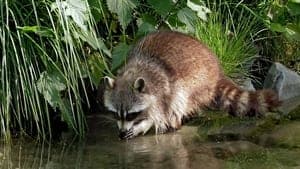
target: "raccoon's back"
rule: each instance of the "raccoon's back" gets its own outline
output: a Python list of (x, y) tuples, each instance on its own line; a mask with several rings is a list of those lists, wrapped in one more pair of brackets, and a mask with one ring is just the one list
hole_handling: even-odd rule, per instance
[(220, 70), (218, 62), (214, 54), (203, 44), (194, 38), (190, 36), (178, 32), (168, 31), (160, 31), (148, 35), (138, 42), (134, 48), (129, 55), (129, 58), (134, 58), (142, 60), (150, 60), (157, 63), (164, 67), (175, 80), (181, 79), (185, 80), (193, 80), (195, 76), (199, 75), (203, 75), (207, 76), (220, 73)]

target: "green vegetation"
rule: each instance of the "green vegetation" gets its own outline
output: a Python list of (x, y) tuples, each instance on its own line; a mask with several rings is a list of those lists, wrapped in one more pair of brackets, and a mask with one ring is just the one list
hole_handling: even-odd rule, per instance
[(260, 29), (257, 25), (257, 18), (252, 15), (241, 6), (237, 6), (235, 9), (231, 9), (229, 3), (219, 3), (207, 4), (212, 11), (212, 12), (206, 21), (202, 21), (197, 24), (195, 33), (196, 37), (206, 44), (213, 50), (218, 57), (226, 74), (231, 75), (235, 73), (242, 74), (247, 74), (247, 70), (250, 66), (245, 64), (249, 64), (257, 52), (254, 47), (254, 43), (250, 42), (256, 38), (255, 35)]
[[(0, 49), (2, 53), (0, 60), (0, 125), (1, 137), (8, 139), (15, 133), (46, 138), (52, 135), (55, 127), (61, 129), (57, 122), (65, 124), (77, 134), (83, 136), (86, 130), (86, 120), (84, 107), (90, 107), (89, 93), (95, 91), (103, 75), (112, 74), (126, 61), (126, 55), (132, 44), (138, 39), (148, 33), (160, 29), (169, 29), (184, 32), (197, 37), (207, 44), (218, 55), (227, 75), (240, 74), (247, 74), (252, 71), (250, 66), (253, 60), (281, 61), (299, 72), (299, 20), (299, 1), (294, 0), (282, 1), (278, 0), (247, 2), (242, 1), (172, 0), (121, 0), (70, 0), (58, 1), (50, 0), (24, 1), (10, 0), (0, 0)], [(257, 53), (260, 58), (254, 57)]]
[(246, 169), (250, 168), (265, 169), (273, 169), (290, 168), (294, 168), (299, 166), (299, 160), (300, 154), (299, 150), (295, 150), (293, 151), (285, 149), (274, 148), (272, 149), (266, 149), (254, 152), (245, 153), (241, 153), (235, 156), (229, 158), (226, 162), (226, 168), (231, 169), (239, 169), (241, 168)]
[[(92, 79), (91, 76), (93, 64), (98, 64), (93, 67), (102, 67), (96, 72), (100, 75), (104, 68), (105, 63), (102, 55), (92, 57), (88, 57), (84, 49), (84, 42), (93, 41), (93, 47), (101, 47), (97, 39), (94, 28), (94, 23), (90, 20), (86, 20), (90, 15), (84, 1), (64, 2), (53, 3), (45, 1), (34, 1), (26, 0), (21, 2), (15, 0), (11, 1), (5, 0), (0, 2), (1, 15), (0, 26), (1, 52), (2, 50), (1, 62), (0, 107), (1, 135), (9, 139), (11, 130), (32, 135), (36, 135), (42, 137), (51, 136), (51, 121), (55, 118), (63, 121), (78, 134), (82, 136), (85, 131), (85, 119), (81, 104), (83, 100), (87, 101), (84, 78)], [(80, 94), (80, 90), (84, 91)]]

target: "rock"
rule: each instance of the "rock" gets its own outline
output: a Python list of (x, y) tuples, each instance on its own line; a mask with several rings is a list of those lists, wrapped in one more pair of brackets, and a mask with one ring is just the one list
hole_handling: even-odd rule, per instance
[(249, 91), (253, 91), (257, 90), (255, 89), (253, 84), (250, 78), (247, 78), (243, 80), (241, 85), (239, 86), (243, 89)]
[(300, 76), (295, 72), (287, 68), (283, 65), (279, 63), (274, 63), (269, 70), (269, 71), (264, 82), (264, 88), (267, 88), (272, 89), (277, 92), (279, 97), (280, 101), (282, 101), (282, 105), (278, 108), (278, 110), (285, 114), (287, 114), (291, 111), (296, 108), (300, 105)]

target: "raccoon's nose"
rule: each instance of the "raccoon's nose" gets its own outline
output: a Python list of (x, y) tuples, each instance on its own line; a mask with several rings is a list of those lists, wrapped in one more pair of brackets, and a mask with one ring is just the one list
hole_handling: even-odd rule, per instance
[(119, 130), (119, 138), (121, 139), (125, 139), (126, 134), (127, 136), (127, 131), (125, 130)]

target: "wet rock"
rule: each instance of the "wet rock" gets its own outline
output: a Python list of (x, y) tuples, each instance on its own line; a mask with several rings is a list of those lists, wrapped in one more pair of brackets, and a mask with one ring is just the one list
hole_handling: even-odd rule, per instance
[(264, 82), (264, 88), (270, 88), (274, 90), (278, 93), (279, 97), (279, 99), (283, 102), (282, 104), (278, 110), (284, 113), (284, 114), (288, 114), (290, 111), (294, 109), (300, 105), (300, 76), (295, 72), (287, 68), (283, 65), (279, 63), (274, 63), (269, 70), (269, 71)]
[(275, 145), (279, 146), (292, 148), (295, 147), (300, 148), (300, 122), (298, 121), (294, 121), (286, 124), (283, 124), (276, 127), (271, 133), (263, 134), (260, 138), (260, 144), (263, 145)]
[(280, 121), (279, 115), (275, 113), (271, 113), (262, 118), (245, 118), (241, 119), (234, 117), (214, 117), (214, 119), (208, 118), (203, 123), (199, 128), (199, 133), (201, 137), (207, 140), (212, 141), (229, 141), (244, 140), (248, 140), (256, 142), (259, 137), (263, 133), (272, 131)]

